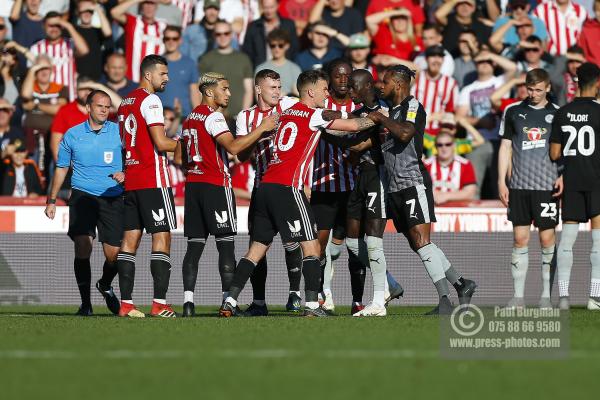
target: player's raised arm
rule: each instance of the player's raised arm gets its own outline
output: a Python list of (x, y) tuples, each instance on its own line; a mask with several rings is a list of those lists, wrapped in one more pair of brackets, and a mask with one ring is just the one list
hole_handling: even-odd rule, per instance
[(375, 126), (375, 122), (366, 117), (349, 119), (347, 113), (341, 111), (323, 110), (322, 115), (323, 119), (327, 121), (332, 121), (328, 128), (329, 130), (351, 133), (359, 131), (363, 131)]

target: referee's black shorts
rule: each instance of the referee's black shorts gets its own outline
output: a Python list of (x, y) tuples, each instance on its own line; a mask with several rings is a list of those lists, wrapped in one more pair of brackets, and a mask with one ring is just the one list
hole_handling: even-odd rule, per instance
[(116, 247), (120, 246), (123, 234), (124, 199), (122, 195), (111, 197), (95, 196), (73, 188), (69, 203), (69, 224), (68, 235), (72, 240), (76, 236), (90, 236), (95, 239), (97, 229), (99, 242), (105, 243)]

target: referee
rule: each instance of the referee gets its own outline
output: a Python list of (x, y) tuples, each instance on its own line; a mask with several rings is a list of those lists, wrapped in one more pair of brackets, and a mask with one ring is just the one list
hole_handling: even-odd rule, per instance
[(74, 270), (81, 297), (82, 303), (76, 315), (91, 316), (93, 312), (90, 297), (91, 275), (90, 258), (97, 227), (106, 259), (101, 279), (96, 283), (96, 287), (106, 301), (107, 306), (113, 314), (118, 314), (120, 303), (113, 291), (111, 284), (117, 273), (116, 260), (123, 233), (123, 189), (121, 185), (124, 180), (122, 157), (122, 148), (118, 125), (107, 120), (110, 112), (111, 100), (108, 94), (101, 90), (94, 90), (87, 96), (86, 107), (89, 117), (86, 121), (69, 129), (60, 143), (56, 168), (45, 213), (48, 218), (54, 219), (56, 211), (56, 197), (70, 167), (73, 167), (72, 182), (72, 192), (69, 202), (69, 224), (68, 235), (74, 241), (75, 249)]

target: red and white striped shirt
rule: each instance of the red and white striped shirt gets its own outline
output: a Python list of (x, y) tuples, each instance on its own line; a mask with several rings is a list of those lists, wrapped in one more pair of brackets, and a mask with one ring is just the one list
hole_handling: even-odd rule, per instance
[(145, 23), (141, 16), (135, 16), (127, 13), (125, 27), (125, 53), (128, 67), (127, 78), (139, 83), (140, 77), (140, 68), (141, 62), (145, 56), (153, 54), (164, 54), (163, 32), (167, 25), (164, 21), (156, 21), (151, 24)]
[(148, 129), (153, 126), (159, 126), (164, 127), (164, 119), (162, 103), (157, 95), (149, 92), (142, 88), (137, 88), (127, 95), (122, 101), (118, 111), (119, 128), (125, 153), (125, 191), (155, 188), (171, 188), (169, 172), (167, 164), (166, 153), (158, 151)]
[(182, 127), (183, 149), (187, 153), (186, 177), (188, 182), (201, 182), (231, 188), (231, 183), (228, 155), (226, 150), (216, 141), (217, 137), (230, 131), (223, 114), (204, 104), (200, 104), (189, 114)]
[[(320, 140), (313, 162), (311, 183), (312, 182), (312, 191), (327, 192), (344, 192), (353, 190), (356, 177), (356, 173), (353, 166), (349, 162), (347, 158), (347, 152), (338, 147), (323, 140)], [(330, 96), (325, 100), (325, 109), (337, 111), (345, 111), (349, 113), (360, 107), (350, 99), (344, 104), (336, 103)]]
[(476, 178), (474, 168), (470, 161), (456, 154), (453, 161), (448, 166), (442, 166), (438, 161), (436, 155), (425, 160), (424, 164), (431, 177), (432, 181), (433, 190), (444, 192), (455, 192), (460, 190), (466, 186), (472, 184), (476, 184)]
[(296, 188), (302, 190), (305, 184), (307, 175), (310, 169), (310, 160), (313, 159), (314, 153), (319, 141), (321, 130), (329, 127), (333, 121), (326, 121), (323, 117), (323, 109), (315, 109), (299, 102), (281, 113), (276, 135), (273, 141), (273, 150), (268, 168), (262, 179), (262, 183), (272, 183)]
[[(427, 113), (428, 117), (435, 113), (454, 112), (458, 98), (458, 86), (456, 80), (452, 77), (440, 74), (437, 78), (430, 78), (425, 70), (422, 73), (418, 74), (416, 81), (411, 90), (411, 94), (423, 105)], [(428, 118), (426, 129), (427, 134), (436, 135), (439, 131), (439, 122)]]
[(171, 0), (172, 4), (179, 8), (182, 13), (182, 24), (180, 28), (185, 29), (188, 24), (191, 23), (192, 17), (193, 8), (195, 7), (195, 0)]
[[(298, 100), (292, 97), (283, 97), (275, 107), (265, 110), (260, 110), (257, 105), (242, 111), (238, 114), (236, 122), (236, 136), (243, 136), (247, 135), (257, 128), (261, 123), (264, 117), (268, 116), (275, 112), (280, 115), (285, 110), (296, 104)], [(254, 161), (256, 170), (254, 187), (258, 187), (261, 180), (267, 168), (272, 152), (272, 132), (266, 132), (257, 144), (254, 153)]]
[(553, 55), (564, 55), (569, 47), (576, 44), (584, 22), (587, 18), (587, 13), (581, 5), (569, 2), (565, 14), (562, 13), (555, 1), (549, 1), (538, 5), (535, 9), (533, 14), (544, 22), (549, 36), (548, 45), (548, 52)]
[(46, 39), (41, 40), (33, 44), (30, 49), (31, 53), (35, 56), (41, 54), (45, 54), (52, 58), (53, 70), (53, 82), (67, 86), (69, 90), (69, 98), (71, 102), (76, 99), (76, 70), (74, 54), (74, 46), (72, 40), (62, 38), (52, 44)]

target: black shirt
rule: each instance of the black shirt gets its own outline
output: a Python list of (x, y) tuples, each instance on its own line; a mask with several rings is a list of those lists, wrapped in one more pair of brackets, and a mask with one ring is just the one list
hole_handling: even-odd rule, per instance
[[(343, 14), (339, 17), (334, 17), (330, 8), (326, 6), (322, 14), (323, 21), (333, 28), (347, 36), (357, 33), (365, 31), (365, 22), (359, 11), (353, 8), (345, 7)], [(346, 47), (335, 38), (332, 38), (331, 45), (344, 50)]]
[(458, 22), (456, 18), (456, 14), (454, 12), (448, 16), (448, 23), (443, 31), (443, 47), (449, 51), (454, 57), (458, 56), (458, 39), (462, 31), (466, 29), (472, 29), (474, 32), (480, 44), (487, 44), (490, 36), (492, 32), (492, 28), (485, 25), (477, 20), (477, 14), (472, 15), (472, 23), (469, 25), (464, 25)]
[(542, 108), (535, 108), (527, 100), (509, 105), (505, 110), (500, 127), (500, 135), (503, 139), (512, 140), (512, 167), (509, 188), (514, 189), (552, 191), (557, 175), (557, 165), (551, 161), (549, 157), (550, 137), (553, 117), (559, 107), (549, 102)]
[(560, 108), (555, 114), (550, 139), (551, 143), (560, 143), (562, 147), (562, 154), (565, 169), (563, 175), (565, 191), (589, 191), (600, 190), (600, 151), (598, 147), (600, 143), (600, 104), (592, 97), (578, 97), (572, 102)]
[(86, 76), (93, 79), (94, 81), (98, 81), (102, 75), (103, 65), (103, 46), (105, 39), (101, 29), (95, 28), (86, 28), (77, 26), (76, 28), (77, 32), (81, 35), (88, 45), (89, 51), (85, 56), (80, 57), (76, 57), (76, 65), (78, 74), (82, 76)]
[[(364, 136), (368, 136), (371, 140), (371, 147), (362, 153), (360, 159), (361, 164), (364, 162), (377, 165), (383, 163), (383, 157), (381, 151), (381, 145), (380, 134), (382, 130), (381, 126), (375, 126), (362, 133)], [(358, 117), (366, 117), (369, 113), (377, 111), (383, 108), (387, 111), (387, 107), (383, 107), (379, 104), (377, 104), (372, 108), (365, 105), (351, 112)]]

